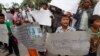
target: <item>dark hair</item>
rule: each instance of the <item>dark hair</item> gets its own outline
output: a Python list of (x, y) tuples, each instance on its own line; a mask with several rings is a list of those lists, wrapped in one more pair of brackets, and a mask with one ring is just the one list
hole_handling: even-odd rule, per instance
[(16, 10), (12, 9), (10, 10), (11, 14), (14, 14), (16, 12), (14, 11)]
[(62, 15), (59, 21), (61, 21), (63, 17), (65, 17), (69, 18), (70, 22), (69, 21), (69, 26), (70, 26), (72, 22), (72, 18), (67, 16), (68, 15)]
[[(78, 7), (83, 8), (84, 5), (82, 4), (84, 4), (86, 0), (81, 0), (80, 5), (79, 3), (80, 6)], [(91, 7), (95, 6), (93, 5), (93, 1), (92, 0), (88, 0), (91, 2), (89, 2)]]
[(43, 3), (40, 5), (46, 5), (48, 8), (48, 4), (47, 3)]
[[(1, 11), (0, 16), (4, 18), (2, 19), (5, 19), (5, 16)], [(1, 18), (0, 17), (0, 19), (1, 19)]]
[(92, 19), (89, 19), (89, 25), (90, 27), (92, 23), (93, 24), (96, 20), (100, 20), (100, 16), (98, 15), (94, 15), (90, 18)]
[(2, 10), (0, 8), (0, 13), (2, 13)]
[[(81, 0), (81, 2), (85, 2), (87, 0)], [(88, 1), (92, 2), (94, 1), (90, 0)]]

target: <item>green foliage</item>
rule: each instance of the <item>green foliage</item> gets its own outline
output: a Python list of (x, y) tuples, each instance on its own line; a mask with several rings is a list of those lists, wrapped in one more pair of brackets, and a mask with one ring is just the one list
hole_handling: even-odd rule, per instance
[(52, 0), (24, 0), (21, 5), (21, 7), (27, 6), (27, 5), (33, 8), (36, 7), (34, 8), (41, 6), (42, 3), (48, 3)]
[(0, 10), (5, 7), (4, 6), (3, 4), (0, 4)]
[(18, 5), (20, 4), (16, 3), (13, 2), (12, 8), (15, 8), (20, 6)]
[(24, 0), (21, 5), (21, 7), (24, 7), (28, 5), (28, 6), (33, 7), (34, 7), (34, 3), (33, 5), (32, 0)]

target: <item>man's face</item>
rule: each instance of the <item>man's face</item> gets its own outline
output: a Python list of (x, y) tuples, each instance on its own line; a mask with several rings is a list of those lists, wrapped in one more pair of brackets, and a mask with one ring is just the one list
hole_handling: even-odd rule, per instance
[(42, 5), (43, 9), (47, 10), (47, 6), (46, 5)]
[(0, 23), (4, 23), (5, 19), (4, 21), (4, 16), (0, 16)]
[(88, 7), (91, 5), (91, 1), (89, 0), (85, 0), (83, 4), (83, 6), (87, 8)]

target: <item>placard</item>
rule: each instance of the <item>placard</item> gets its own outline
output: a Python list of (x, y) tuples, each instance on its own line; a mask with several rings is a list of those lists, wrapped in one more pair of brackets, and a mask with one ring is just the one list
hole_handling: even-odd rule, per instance
[(37, 22), (41, 25), (50, 26), (51, 26), (51, 20), (50, 16), (52, 15), (50, 11), (48, 10), (40, 10), (42, 11), (38, 10), (34, 10), (33, 12), (32, 10), (32, 15), (36, 21)]
[(89, 39), (90, 41), (89, 34), (87, 32), (83, 31), (77, 31), (75, 32), (71, 32), (61, 33), (57, 34), (59, 33), (51, 34), (49, 34), (47, 35), (46, 46), (48, 50), (48, 52), (52, 53), (52, 54), (56, 55), (60, 54), (61, 55), (84, 55), (88, 54), (90, 46), (90, 44)]
[(12, 28), (12, 33), (13, 31), (14, 37), (15, 35), (17, 39), (18, 37), (18, 40), (24, 44), (27, 48), (34, 48), (38, 50), (39, 51), (43, 51), (45, 48), (45, 39), (46, 39), (41, 29), (40, 30), (40, 26), (37, 24), (26, 24), (21, 26), (15, 27)]
[(55, 6), (65, 11), (66, 12), (76, 13), (80, 2), (82, 0), (52, 0), (50, 4)]
[(9, 37), (8, 36), (8, 30), (5, 24), (0, 24), (0, 41), (4, 43), (7, 43), (8, 44)]

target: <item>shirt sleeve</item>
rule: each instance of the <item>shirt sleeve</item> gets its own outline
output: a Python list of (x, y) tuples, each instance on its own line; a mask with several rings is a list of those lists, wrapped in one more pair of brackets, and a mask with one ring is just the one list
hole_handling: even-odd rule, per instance
[(60, 33), (60, 31), (59, 27), (58, 27), (55, 33)]

